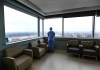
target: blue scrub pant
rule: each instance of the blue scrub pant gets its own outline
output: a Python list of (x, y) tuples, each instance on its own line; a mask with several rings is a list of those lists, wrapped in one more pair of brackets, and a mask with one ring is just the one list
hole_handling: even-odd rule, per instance
[(49, 52), (53, 52), (54, 50), (54, 41), (48, 41), (48, 50)]

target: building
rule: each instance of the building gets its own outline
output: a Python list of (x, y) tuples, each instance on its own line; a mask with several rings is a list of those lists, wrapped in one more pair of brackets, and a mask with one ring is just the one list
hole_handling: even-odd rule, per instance
[[(30, 41), (28, 40), (34, 40), (38, 38), (38, 37), (42, 37), (42, 36), (47, 39), (47, 32), (48, 30), (51, 25), (56, 33), (56, 44), (55, 49), (65, 49), (66, 47), (66, 41), (69, 39), (76, 39), (81, 38), (99, 40), (100, 38), (100, 23), (99, 25), (100, 19), (100, 1), (98, 0), (85, 0), (81, 1), (77, 0), (50, 0), (50, 3), (49, 0), (0, 0), (0, 38), (0, 70), (4, 70), (2, 68), (2, 60), (4, 56), (4, 49), (16, 43), (21, 44), (19, 45), (24, 45)], [(4, 39), (8, 39), (8, 42)], [(22, 48), (26, 48), (25, 46)], [(34, 22), (33, 20), (34, 18)], [(33, 31), (32, 29), (33, 27)], [(24, 24), (21, 24), (22, 23)]]

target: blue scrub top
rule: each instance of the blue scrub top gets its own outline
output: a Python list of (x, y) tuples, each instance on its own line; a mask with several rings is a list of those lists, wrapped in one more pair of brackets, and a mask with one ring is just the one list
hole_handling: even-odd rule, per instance
[(55, 33), (54, 31), (49, 31), (48, 34), (48, 41), (54, 41)]

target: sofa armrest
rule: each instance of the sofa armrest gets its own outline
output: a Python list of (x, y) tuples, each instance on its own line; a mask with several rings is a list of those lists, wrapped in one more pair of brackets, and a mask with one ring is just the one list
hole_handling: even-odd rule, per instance
[(79, 44), (80, 54), (80, 58), (82, 56), (83, 46), (84, 45)]
[(69, 45), (70, 44), (66, 44), (66, 47), (68, 53)]
[(97, 57), (99, 57), (99, 47), (100, 46), (96, 45), (94, 46), (97, 54)]
[(83, 45), (79, 44), (79, 47), (82, 48), (83, 48)]
[(39, 47), (33, 47), (31, 48), (33, 51), (33, 57), (38, 57), (36, 58), (40, 57)]
[(68, 44), (67, 45), (68, 47)]
[(99, 49), (99, 46), (97, 45), (93, 46), (97, 49)]
[(96, 45), (94, 47), (96, 51), (99, 51), (99, 47), (100, 46)]
[(36, 46), (42, 48), (48, 49), (46, 48), (48, 47), (46, 43), (42, 43)]
[(5, 57), (4, 60), (4, 64), (6, 65), (7, 69), (12, 70), (17, 70), (17, 67), (15, 62), (15, 58), (9, 57)]
[(66, 44), (68, 50), (69, 47), (69, 44)]
[(96, 45), (94, 46), (97, 53), (99, 53), (99, 47), (100, 46)]
[(82, 53), (83, 47), (83, 45), (79, 44), (79, 48)]
[(31, 49), (32, 49), (34, 53), (34, 51), (38, 52), (39, 51), (39, 47), (32, 47)]
[(23, 53), (28, 55), (32, 57), (33, 59), (33, 51), (30, 49), (24, 49)]

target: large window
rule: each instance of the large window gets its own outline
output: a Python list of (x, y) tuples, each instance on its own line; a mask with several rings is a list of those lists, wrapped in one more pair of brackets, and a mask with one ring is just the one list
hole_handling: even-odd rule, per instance
[(64, 36), (67, 37), (76, 37), (77, 39), (77, 37), (81, 38), (79, 37), (86, 38), (91, 38), (92, 36), (92, 16), (88, 16), (84, 17), (79, 17), (69, 18), (65, 18), (64, 21)]
[(96, 38), (100, 38), (100, 17), (95, 17), (95, 32), (94, 37)]
[(57, 37), (62, 36), (62, 18), (53, 18), (51, 19), (45, 19), (44, 22), (44, 36), (47, 36), (47, 32), (48, 32), (50, 27), (52, 27), (54, 32), (55, 32), (55, 36)]
[(38, 36), (37, 31), (37, 18), (29, 15), (16, 10), (6, 6), (4, 6), (5, 21), (5, 31), (6, 37), (7, 37), (9, 41), (16, 41), (26, 39), (24, 40), (31, 38), (37, 37)]

